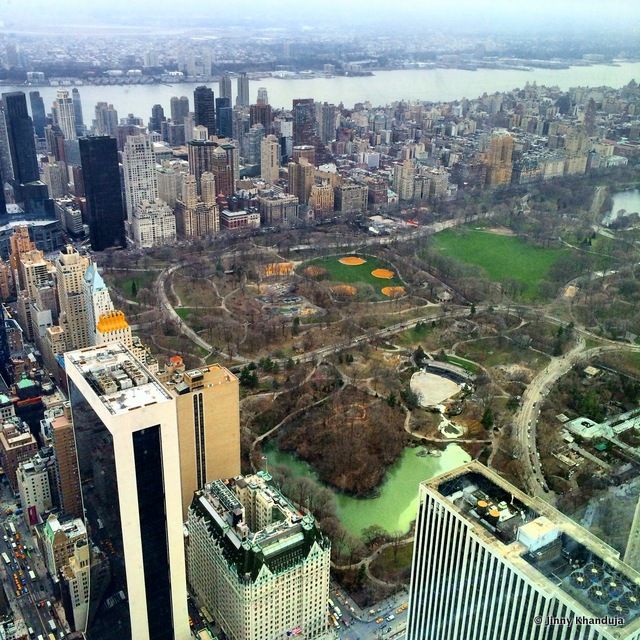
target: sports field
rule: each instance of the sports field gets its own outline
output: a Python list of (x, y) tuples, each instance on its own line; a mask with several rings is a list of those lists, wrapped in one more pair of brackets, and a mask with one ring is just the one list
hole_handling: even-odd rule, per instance
[(354, 285), (363, 284), (371, 285), (379, 298), (383, 300), (386, 296), (382, 293), (382, 288), (388, 287), (403, 286), (396, 274), (392, 278), (376, 277), (371, 273), (377, 269), (386, 270), (396, 273), (394, 269), (387, 263), (371, 256), (361, 256), (366, 261), (362, 264), (344, 264), (339, 261), (348, 256), (333, 256), (315, 259), (303, 264), (298, 270), (302, 274), (307, 267), (314, 266), (326, 270), (325, 280), (332, 282)]
[(447, 230), (433, 236), (434, 246), (445, 255), (465, 263), (481, 267), (492, 281), (505, 282), (509, 280), (515, 280), (525, 285), (524, 297), (530, 299), (539, 297), (539, 283), (546, 278), (551, 268), (560, 257), (569, 253), (570, 249), (534, 247), (518, 237), (501, 235), (479, 230), (464, 229), (466, 230)]

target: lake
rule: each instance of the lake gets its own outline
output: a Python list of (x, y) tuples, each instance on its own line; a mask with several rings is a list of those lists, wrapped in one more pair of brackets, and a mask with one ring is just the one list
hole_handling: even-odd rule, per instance
[[(418, 501), (418, 487), (419, 483), (470, 461), (470, 456), (459, 445), (451, 443), (447, 446), (440, 457), (430, 455), (422, 457), (417, 455), (420, 448), (406, 448), (398, 461), (388, 470), (385, 482), (380, 488), (379, 497), (367, 498), (356, 498), (333, 490), (336, 501), (337, 515), (347, 530), (358, 537), (363, 530), (372, 525), (380, 526), (390, 533), (398, 531), (404, 533), (409, 531), (411, 522), (415, 519)], [(319, 482), (317, 475), (310, 465), (292, 454), (270, 447), (265, 451), (270, 466), (278, 465), (287, 467), (294, 475), (305, 475)]]
[(619, 210), (625, 210), (627, 214), (636, 213), (640, 213), (640, 189), (633, 189), (612, 194), (613, 202), (611, 210), (603, 217), (602, 224), (607, 225), (617, 218)]
[[(564, 90), (577, 86), (603, 86), (621, 87), (633, 79), (640, 81), (640, 62), (624, 62), (617, 66), (607, 65), (579, 66), (566, 69), (534, 69), (530, 71), (491, 69), (474, 71), (453, 69), (393, 70), (376, 71), (374, 76), (297, 79), (266, 78), (250, 82), (250, 98), (255, 101), (258, 87), (266, 86), (270, 104), (277, 108), (291, 108), (293, 98), (310, 98), (351, 107), (357, 102), (369, 101), (375, 106), (388, 104), (398, 100), (450, 101), (463, 98), (475, 98), (483, 94), (523, 87), (527, 82), (557, 86)], [(171, 96), (187, 95), (193, 108), (193, 92), (198, 83), (183, 83), (174, 85), (102, 86), (79, 86), (85, 123), (90, 125), (94, 115), (95, 104), (99, 101), (112, 102), (121, 118), (129, 113), (148, 119), (153, 105), (157, 103), (163, 106), (168, 117)], [(40, 91), (48, 112), (56, 95), (57, 87), (31, 87)], [(0, 92), (19, 90), (27, 92), (30, 87), (0, 86)], [(209, 83), (217, 97), (218, 91), (217, 83)], [(235, 100), (236, 82), (232, 82)]]

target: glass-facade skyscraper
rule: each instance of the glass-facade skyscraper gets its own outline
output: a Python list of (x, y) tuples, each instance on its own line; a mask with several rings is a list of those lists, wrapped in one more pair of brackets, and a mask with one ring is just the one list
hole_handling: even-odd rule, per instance
[(113, 550), (109, 556), (111, 581), (105, 591), (105, 598), (123, 591), (125, 598), (112, 607), (95, 602), (100, 614), (86, 632), (87, 640), (187, 640), (190, 636), (187, 613), (177, 421), (174, 399), (125, 347), (119, 344), (101, 346), (65, 354), (65, 363), (75, 436), (86, 528), (93, 544)]
[(124, 217), (121, 190), (120, 172), (118, 163), (117, 140), (109, 136), (91, 136), (79, 139), (81, 162), (87, 206), (87, 215), (89, 223), (91, 245), (94, 251), (100, 251), (110, 247), (125, 247)]
[(230, 98), (224, 97), (220, 97), (215, 99), (216, 107), (216, 127), (218, 136), (232, 138), (233, 122), (233, 111)]
[(46, 123), (46, 112), (43, 99), (40, 95), (39, 91), (30, 91), (29, 95), (31, 110), (33, 124), (36, 134), (39, 138), (43, 138), (45, 134), (44, 131)]
[(206, 126), (209, 135), (215, 135), (215, 109), (214, 94), (213, 90), (205, 86), (198, 86), (194, 92), (194, 104), (195, 124), (198, 125)]

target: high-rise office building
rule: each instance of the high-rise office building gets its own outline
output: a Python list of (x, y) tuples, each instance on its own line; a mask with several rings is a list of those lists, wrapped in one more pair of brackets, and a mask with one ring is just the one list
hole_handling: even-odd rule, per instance
[(238, 75), (237, 82), (237, 87), (236, 106), (249, 106), (250, 102), (249, 87), (249, 80), (246, 72), (242, 72)]
[(118, 119), (118, 114), (112, 105), (105, 102), (97, 102), (95, 109), (95, 119), (93, 123), (94, 132), (96, 136), (109, 136), (116, 137), (117, 135)]
[(60, 324), (65, 331), (67, 346), (68, 350), (82, 349), (90, 345), (87, 302), (84, 285), (84, 275), (89, 265), (89, 259), (81, 255), (71, 245), (67, 245), (60, 253), (55, 261), (58, 297), (60, 308)]
[(76, 136), (79, 137), (85, 135), (84, 119), (83, 116), (81, 99), (79, 91), (75, 86), (72, 90), (72, 98), (74, 110), (75, 118)]
[(215, 135), (215, 109), (214, 92), (209, 88), (205, 86), (198, 86), (194, 91), (194, 104), (195, 124), (205, 126), (209, 135)]
[(14, 178), (12, 183), (17, 201), (22, 202), (25, 196), (24, 192), (24, 185), (39, 180), (39, 172), (35, 144), (34, 130), (32, 121), (28, 114), (25, 94), (21, 92), (2, 93), (9, 146)]
[(88, 531), (109, 541), (115, 550), (111, 567), (112, 583), (120, 586), (126, 597), (113, 608), (104, 607), (86, 632), (88, 640), (105, 640), (115, 638), (142, 640), (187, 640), (191, 637), (188, 622), (180, 485), (179, 448), (175, 401), (156, 378), (124, 347), (116, 344), (65, 353), (65, 365), (74, 425), (80, 476)]
[(233, 110), (231, 106), (231, 99), (226, 97), (220, 97), (215, 99), (216, 107), (216, 129), (219, 136), (224, 137), (231, 138), (233, 131)]
[(261, 159), (261, 143), (264, 138), (265, 132), (264, 127), (259, 123), (254, 125), (246, 132), (242, 138), (242, 154), (246, 165), (255, 165), (260, 163)]
[(262, 125), (267, 133), (271, 133), (273, 121), (272, 109), (270, 105), (266, 103), (259, 103), (250, 106), (250, 127), (258, 123)]
[(175, 96), (170, 99), (171, 119), (174, 124), (184, 124), (184, 120), (189, 114), (190, 110), (188, 97), (184, 96), (180, 97)]
[(144, 134), (127, 136), (122, 155), (126, 214), (128, 223), (132, 224), (134, 212), (139, 202), (143, 200), (154, 201), (158, 198), (158, 188), (154, 152), (149, 136)]
[(120, 185), (120, 174), (118, 162), (117, 145), (115, 138), (107, 136), (92, 136), (80, 139), (80, 151), (83, 177), (87, 206), (86, 212), (89, 225), (91, 245), (94, 251), (101, 251), (110, 247), (125, 247), (124, 230), (124, 218)]
[(308, 204), (312, 186), (314, 182), (314, 167), (304, 160), (300, 163), (290, 162), (288, 165), (288, 189), (289, 193), (296, 196), (300, 204)]
[(0, 174), (2, 175), (5, 182), (12, 182), (14, 176), (13, 171), (7, 126), (4, 106), (2, 100), (0, 100)]
[(40, 138), (44, 138), (44, 130), (46, 122), (46, 113), (43, 99), (40, 95), (40, 91), (30, 91), (29, 95), (33, 125), (36, 135)]
[(293, 99), (293, 145), (315, 145), (317, 141), (317, 126), (315, 104), (313, 99)]
[(150, 132), (156, 132), (161, 133), (162, 129), (162, 123), (166, 121), (166, 120), (163, 108), (160, 104), (156, 104), (152, 106), (151, 117), (148, 126)]
[(325, 144), (335, 140), (339, 111), (335, 105), (324, 102), (318, 106), (319, 112), (317, 120), (318, 122), (318, 135), (321, 142)]
[(76, 447), (70, 407), (65, 405), (64, 413), (54, 418), (51, 422), (52, 445), (55, 452), (56, 466), (56, 475), (57, 491), (63, 513), (70, 517), (79, 518), (83, 516), (81, 492), (79, 480)]
[(187, 144), (188, 150), (189, 173), (195, 177), (199, 193), (200, 189), (200, 178), (203, 172), (211, 172), (213, 167), (213, 156), (216, 145), (213, 141), (207, 140), (192, 140)]
[(219, 91), (218, 91), (220, 98), (227, 98), (229, 101), (229, 106), (231, 105), (232, 93), (232, 88), (231, 79), (228, 74), (223, 74), (219, 81)]
[(166, 384), (176, 399), (180, 448), (180, 462), (183, 512), (185, 519), (195, 491), (204, 487), (206, 483), (239, 475), (240, 469), (239, 383), (237, 377), (219, 364), (182, 373), (180, 381)]
[(279, 177), (280, 161), (280, 145), (275, 135), (267, 135), (261, 142), (261, 178), (269, 183), (273, 183), (277, 181)]
[(421, 483), (414, 547), (406, 640), (485, 640), (490, 638), (582, 640), (637, 639), (640, 616), (639, 573), (620, 562), (619, 553), (539, 498), (531, 498), (478, 462), (473, 462)]
[(260, 640), (299, 637), (311, 640), (323, 637), (327, 631), (327, 606), (329, 594), (330, 543), (317, 526), (312, 515), (302, 513), (272, 484), (270, 474), (260, 471), (255, 475), (215, 481), (196, 493), (190, 506), (187, 524), (188, 531), (187, 562), (189, 584), (199, 603), (207, 608), (230, 640)]
[(260, 87), (258, 88), (257, 97), (257, 104), (260, 105), (268, 105), (268, 96), (267, 89), (264, 87)]
[(8, 339), (5, 321), (5, 311), (4, 306), (0, 301), (0, 375), (8, 386), (13, 382), (13, 376), (11, 364), (11, 354)]
[(233, 164), (231, 159), (222, 146), (218, 146), (213, 150), (212, 159), (212, 165), (209, 171), (214, 174), (217, 191), (228, 197), (233, 195), (235, 189), (234, 170)]
[(139, 201), (133, 213), (131, 224), (131, 239), (137, 247), (147, 248), (171, 244), (176, 241), (176, 219), (173, 210), (164, 202), (158, 199), (152, 201), (144, 200)]
[(7, 213), (5, 193), (4, 192), (4, 179), (0, 168), (0, 220), (0, 224), (4, 224), (4, 219)]

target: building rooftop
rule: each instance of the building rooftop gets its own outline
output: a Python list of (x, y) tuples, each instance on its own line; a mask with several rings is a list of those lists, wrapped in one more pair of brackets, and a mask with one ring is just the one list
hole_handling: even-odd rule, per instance
[(145, 367), (121, 344), (109, 344), (76, 351), (65, 354), (67, 362), (76, 368), (92, 388), (98, 398), (112, 414), (119, 415), (146, 406), (171, 400), (171, 396)]
[(621, 626), (605, 626), (611, 638), (624, 638), (640, 630), (640, 573), (620, 561), (617, 551), (539, 498), (531, 498), (486, 467), (475, 461), (423, 483), (424, 488), (449, 500), (460, 514), (469, 522), (484, 544), (495, 547), (500, 556), (525, 574), (540, 590), (565, 601), (573, 600), (572, 608), (582, 615), (602, 618), (606, 616), (619, 617), (625, 621)]
[(317, 527), (313, 516), (301, 513), (281, 492), (271, 485), (271, 475), (261, 471), (254, 475), (234, 478), (226, 481), (217, 480), (195, 494), (190, 510), (208, 521), (210, 531), (220, 544), (224, 556), (230, 566), (235, 566), (239, 577), (248, 580), (255, 580), (265, 564), (274, 574), (304, 560), (315, 541), (323, 547), (329, 544)]

